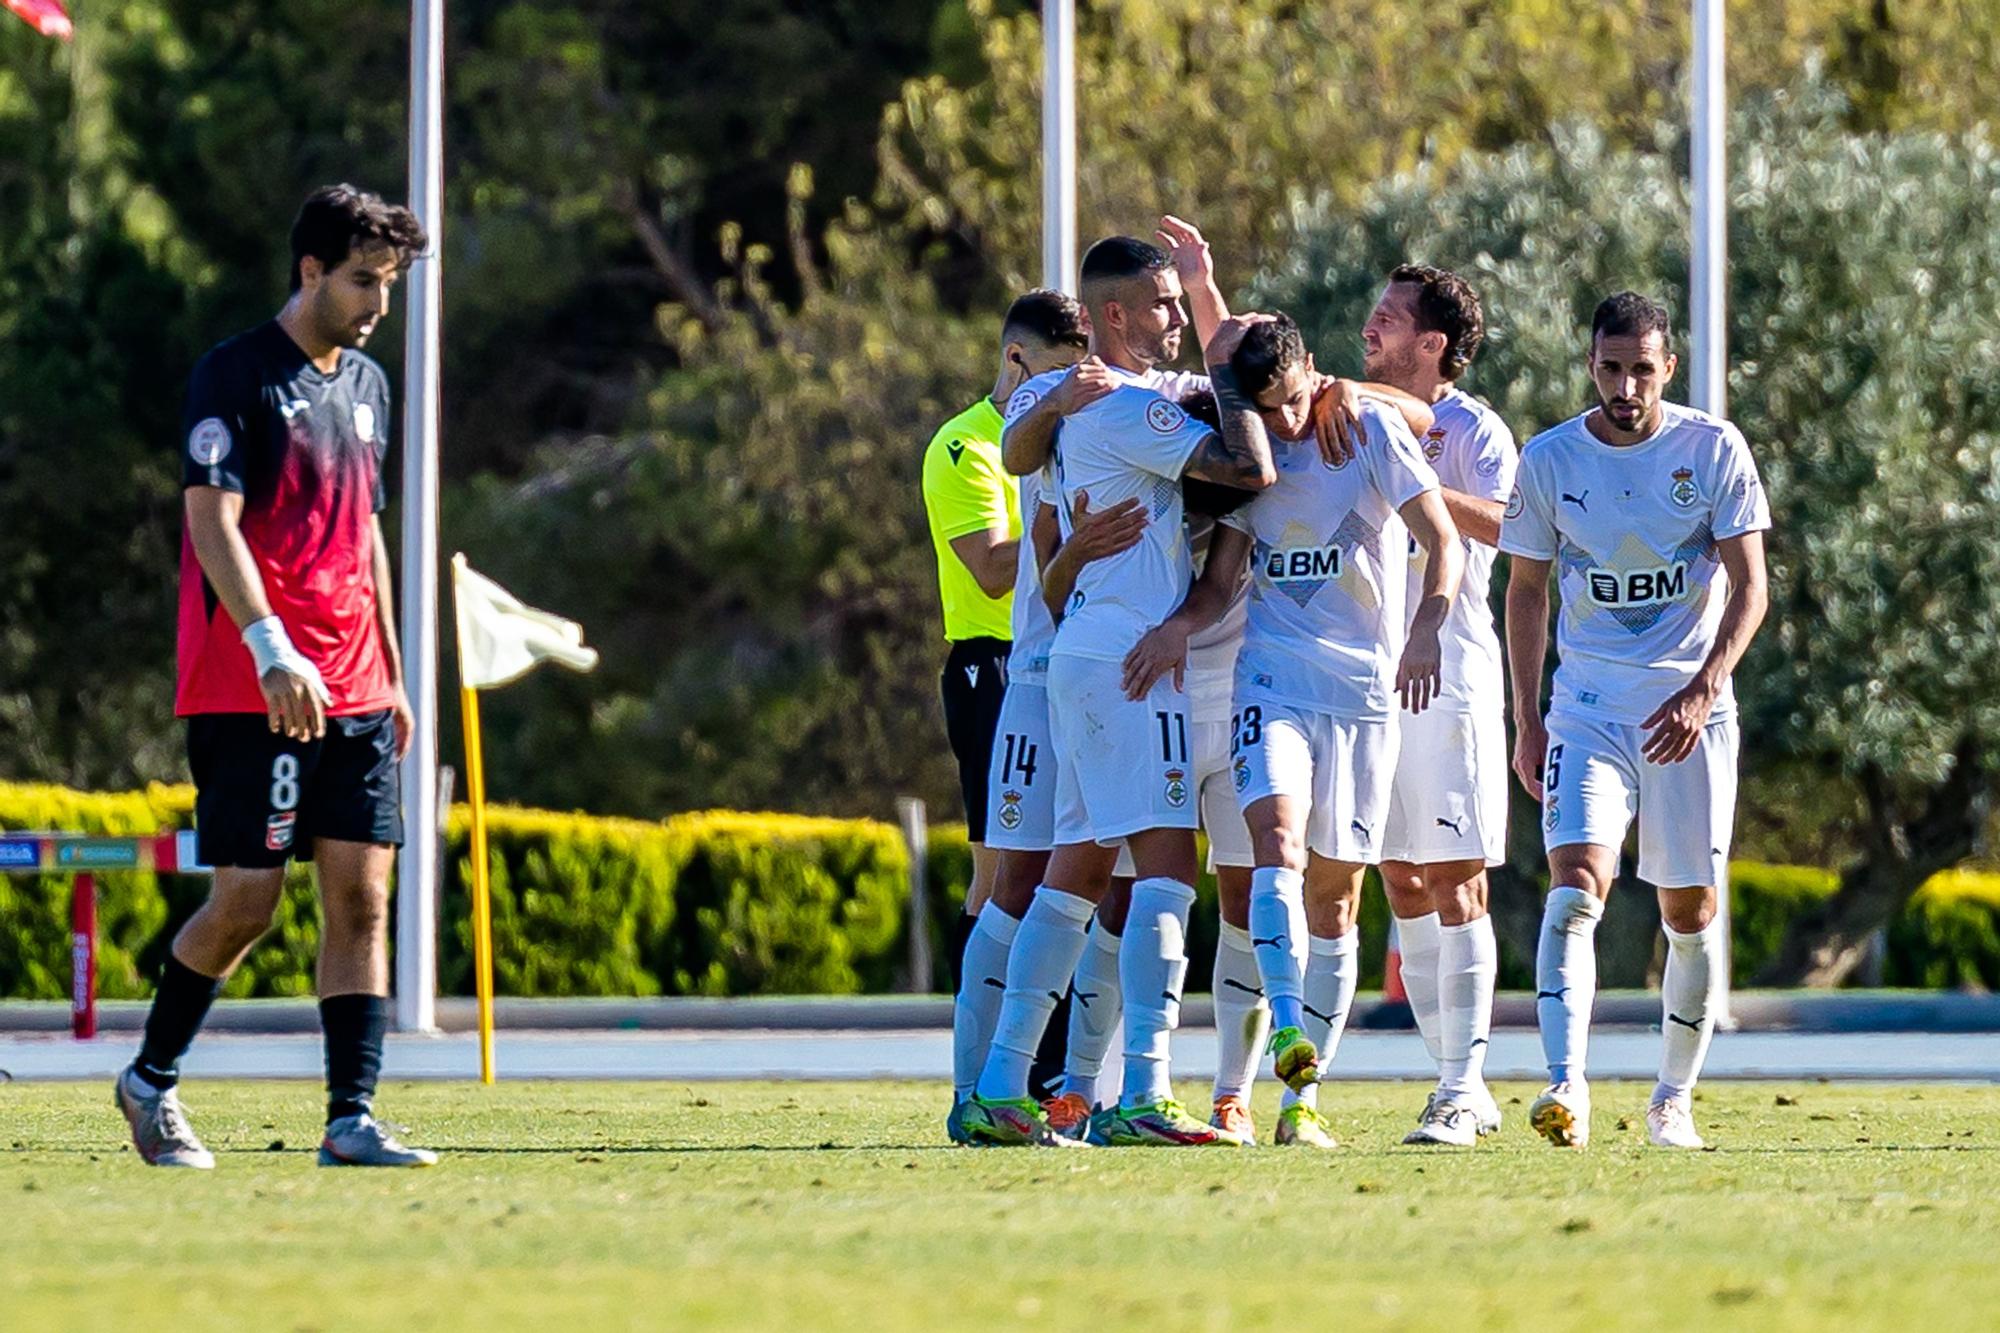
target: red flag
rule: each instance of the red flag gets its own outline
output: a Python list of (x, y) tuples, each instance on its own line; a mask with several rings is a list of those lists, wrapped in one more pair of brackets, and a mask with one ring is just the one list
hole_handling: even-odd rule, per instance
[(6, 8), (45, 36), (68, 40), (73, 36), (72, 24), (60, 0), (1, 0)]

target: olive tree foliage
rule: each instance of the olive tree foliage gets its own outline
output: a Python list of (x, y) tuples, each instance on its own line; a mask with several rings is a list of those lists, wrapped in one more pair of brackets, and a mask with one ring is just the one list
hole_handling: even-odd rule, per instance
[[(1820, 81), (1739, 103), (1730, 125), (1729, 413), (1751, 442), (1773, 505), (1771, 616), (1738, 674), (1747, 762), (1807, 760), (1851, 778), (1861, 803), (1860, 849), (1835, 898), (1797, 927), (1769, 973), (1773, 981), (1839, 982), (1861, 960), (1868, 938), (1930, 875), (1975, 851), (2000, 763), (2000, 448), (2000, 390), (1989, 372), (2000, 344), (2000, 159), (1985, 132), (1852, 134), (1850, 102)], [(1633, 286), (1684, 312), (1688, 259), (1683, 146), (1663, 131), (1655, 148), (1614, 149), (1592, 131), (1564, 129), (1547, 145), (1462, 161), (1449, 179), (1418, 171), (1382, 184), (1351, 210), (1325, 197), (1295, 203), (1288, 254), (1254, 281), (1253, 300), (1293, 311), (1329, 363), (1350, 368), (1358, 358), (1354, 335), (1388, 268), (1406, 257), (1458, 268), (1481, 288), (1491, 332), (1466, 384), (1496, 404), (1523, 439), (1594, 402), (1584, 368), (1589, 311), (1605, 293)]]
[[(1078, 230), (1084, 239), (1119, 231), (1146, 236), (1162, 211), (1208, 223), (1226, 272), (1274, 261), (1285, 237), (1289, 199), (1300, 190), (1351, 204), (1381, 177), (1422, 167), (1448, 168), (1464, 155), (1546, 140), (1553, 125), (1588, 122), (1613, 146), (1648, 145), (1660, 120), (1682, 115), (1681, 85), (1692, 40), (1686, 0), (1628, 0), (1598, 6), (1539, 0), (1412, 4), (1405, 0), (1232, 0), (1097, 0), (1077, 7)], [(967, 3), (988, 74), (965, 83), (937, 75), (910, 81), (883, 118), (881, 195), (886, 206), (1010, 289), (1039, 279), (1042, 30), (1036, 14), (986, 0)], [(1975, 0), (1732, 0), (1727, 6), (1732, 94), (1783, 86), (1814, 58), (1850, 100), (1841, 117), (1850, 128), (1970, 125), (2000, 98), (2000, 12)]]

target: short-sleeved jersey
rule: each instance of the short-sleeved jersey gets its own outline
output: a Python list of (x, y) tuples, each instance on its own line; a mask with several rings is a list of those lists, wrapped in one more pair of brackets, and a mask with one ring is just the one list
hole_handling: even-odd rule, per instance
[(1011, 622), (1012, 644), (1008, 659), (1008, 681), (1041, 685), (1046, 682), (1049, 654), (1055, 635), (1055, 623), (1043, 596), (1040, 563), (1030, 536), (1039, 508), (1043, 505), (1048, 468), (1019, 479), (1019, 505), (1024, 524), (1013, 594)]
[[(1504, 661), (1490, 603), (1491, 575), (1497, 552), (1494, 547), (1461, 535), (1464, 569), (1460, 589), (1441, 630), (1443, 698), (1483, 707), (1500, 708), (1505, 698)], [(1513, 435), (1499, 415), (1475, 398), (1452, 388), (1434, 405), (1435, 423), (1419, 444), (1444, 487), (1478, 499), (1501, 502), (1510, 495), (1519, 458)], [(1428, 560), (1413, 539), (1410, 545), (1411, 569), (1405, 614), (1414, 617), (1419, 605)]]
[(1005, 471), (1000, 457), (1001, 414), (989, 398), (984, 397), (941, 426), (930, 442), (923, 458), (922, 487), (931, 538), (934, 544), (946, 639), (953, 642), (975, 638), (1009, 638), (1012, 592), (990, 598), (950, 545), (955, 538), (992, 529), (1003, 529), (1011, 540), (1021, 536), (1022, 516), (1013, 479)]
[[(1128, 550), (1087, 564), (1079, 572), (1052, 647), (1052, 653), (1121, 662), (1139, 638), (1177, 609), (1189, 588), (1192, 570), (1179, 482), (1189, 457), (1214, 431), (1148, 385), (1161, 382), (1183, 390), (1179, 381), (1195, 378), (1152, 372), (1142, 375), (1114, 370), (1126, 383), (1062, 421), (1052, 454), (1058, 514), (1066, 540), (1077, 495), (1087, 493), (1092, 510), (1108, 509), (1130, 498), (1140, 498), (1150, 521), (1140, 541)], [(1031, 379), (1009, 401), (1008, 420), (1019, 418), (1060, 380), (1059, 371)]]
[[(1726, 599), (1726, 580), (1716, 543), (1771, 526), (1767, 500), (1746, 442), (1733, 424), (1679, 405), (1663, 404), (1663, 420), (1656, 434), (1637, 445), (1613, 446), (1591, 434), (1583, 414), (1538, 435), (1526, 446), (1501, 532), (1501, 551), (1557, 564), (1561, 605), (1557, 639), (1559, 658), (1553, 695), (1555, 707), (1620, 722), (1639, 723), (1693, 678), (1714, 646)], [(1734, 713), (1733, 687), (1726, 682), (1711, 715), (1719, 720)]]
[(1407, 632), (1404, 607), (1408, 578), (1408, 536), (1398, 511), (1411, 500), (1438, 487), (1438, 479), (1400, 415), (1370, 402), (1361, 413), (1366, 440), (1347, 463), (1327, 467), (1314, 440), (1273, 441), (1278, 482), (1220, 521), (1253, 538), (1248, 619), (1236, 671), (1238, 703), (1249, 695), (1356, 720), (1390, 718), (1395, 708), (1394, 678)]
[[(351, 716), (389, 708), (395, 696), (378, 620), (372, 518), (387, 504), (382, 471), (395, 427), (386, 375), (376, 362), (355, 350), (342, 350), (334, 373), (322, 374), (275, 320), (217, 345), (196, 366), (187, 392), (180, 447), (184, 487), (216, 487), (243, 495), (241, 528), (272, 609), (283, 622), (294, 645), (318, 668), (332, 697), (331, 716)], [(266, 712), (266, 706), (240, 632), (201, 570), (190, 536), (183, 534), (179, 601), (177, 715)]]

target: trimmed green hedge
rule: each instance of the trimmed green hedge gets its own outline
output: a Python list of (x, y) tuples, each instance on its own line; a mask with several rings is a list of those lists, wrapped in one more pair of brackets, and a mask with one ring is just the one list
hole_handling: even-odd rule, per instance
[[(884, 992), (896, 988), (908, 955), (907, 862), (900, 835), (884, 822), (728, 812), (690, 814), (652, 822), (498, 807), (490, 811), (497, 986), (505, 995), (716, 995)], [(1929, 882), (1887, 931), (1886, 984), (1917, 987), (2000, 986), (2000, 877), (1956, 870)], [(200, 877), (100, 874), (100, 993), (111, 999), (148, 995), (173, 932), (201, 903), (208, 882)], [(60, 999), (68, 988), (68, 880), (51, 876), (0, 876), (0, 997)], [(136, 793), (94, 794), (48, 786), (0, 784), (0, 830), (52, 829), (136, 835), (191, 822), (192, 790), (160, 786)], [(1771, 956), (1795, 914), (1834, 891), (1836, 877), (1825, 870), (1743, 862), (1732, 867), (1735, 978), (1743, 982)], [(308, 873), (294, 870), (275, 927), (229, 983), (231, 996), (310, 995), (319, 921)], [(461, 806), (450, 817), (439, 960), (440, 985), (448, 994), (471, 992), (468, 814)], [(970, 854), (962, 825), (932, 828), (928, 852), (934, 989), (946, 986), (950, 929), (970, 877)], [(1650, 893), (1622, 894), (1599, 941), (1605, 984), (1640, 985), (1657, 952)], [(1528, 985), (1541, 885), (1505, 867), (1494, 875), (1493, 898), (1502, 936), (1502, 985)], [(1215, 938), (1214, 882), (1204, 874), (1190, 934), (1190, 990), (1207, 989)], [(1378, 890), (1364, 896), (1364, 986), (1379, 986), (1388, 913)]]

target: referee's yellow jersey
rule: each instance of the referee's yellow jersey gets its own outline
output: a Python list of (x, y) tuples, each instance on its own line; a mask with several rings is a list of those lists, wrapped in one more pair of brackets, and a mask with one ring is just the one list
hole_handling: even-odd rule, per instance
[(1010, 540), (1020, 538), (1019, 487), (1002, 465), (1000, 443), (1004, 423), (1001, 414), (988, 397), (984, 397), (944, 424), (932, 438), (924, 457), (922, 483), (930, 533), (935, 547), (946, 640), (954, 642), (978, 638), (1011, 639), (1012, 589), (997, 598), (988, 597), (949, 544), (953, 539), (992, 528), (1003, 528)]

